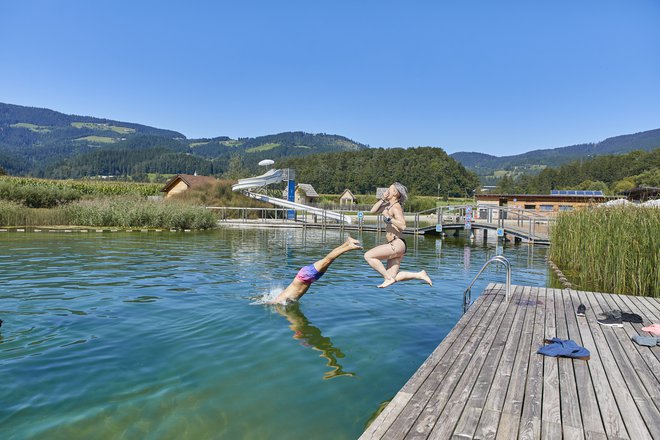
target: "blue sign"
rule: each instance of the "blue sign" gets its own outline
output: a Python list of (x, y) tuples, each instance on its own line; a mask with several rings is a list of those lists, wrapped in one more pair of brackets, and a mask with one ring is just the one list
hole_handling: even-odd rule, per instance
[(442, 224), (436, 224), (435, 231), (438, 232), (442, 232)]
[[(287, 194), (287, 200), (293, 202), (295, 201), (295, 182), (294, 180), (290, 180), (288, 181)], [(290, 220), (295, 220), (296, 216), (296, 212), (297, 211), (289, 209), (291, 210), (287, 210), (287, 218)]]
[(358, 219), (362, 220), (364, 216), (364, 215), (362, 211), (358, 211), (357, 215)]
[(497, 228), (497, 236), (499, 237), (503, 237), (504, 235), (504, 229), (502, 228)]

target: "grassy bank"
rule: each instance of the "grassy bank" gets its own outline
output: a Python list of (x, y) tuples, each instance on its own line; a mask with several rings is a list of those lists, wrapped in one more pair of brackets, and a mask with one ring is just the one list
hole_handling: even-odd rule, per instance
[(562, 270), (573, 284), (582, 289), (634, 295), (660, 297), (660, 209), (652, 208), (628, 207), (630, 208), (610, 208), (588, 209), (561, 214), (551, 232), (551, 242), (550, 257)]
[(47, 226), (67, 226), (156, 228), (197, 229), (208, 229), (215, 226), (217, 220), (214, 214), (205, 208), (175, 201), (148, 201), (141, 197), (133, 196), (123, 196), (98, 199), (82, 200), (51, 208), (30, 208), (17, 203), (0, 200), (0, 226), (22, 226), (26, 227)]

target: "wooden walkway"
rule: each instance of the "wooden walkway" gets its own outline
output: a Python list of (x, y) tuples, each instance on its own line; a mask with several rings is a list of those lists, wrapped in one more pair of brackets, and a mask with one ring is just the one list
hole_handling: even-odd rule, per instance
[[(504, 299), (504, 285), (491, 283), (442, 342), (359, 439), (465, 439), (469, 438), (526, 439), (660, 439), (660, 346), (651, 347), (639, 346), (630, 339), (637, 334), (648, 336), (641, 328), (652, 323), (660, 323), (660, 299), (524, 286), (512, 286), (513, 295), (508, 304)], [(544, 339), (555, 337), (571, 339), (591, 351), (590, 361), (548, 357), (536, 353)], [(604, 327), (597, 323), (600, 313), (614, 308), (643, 316), (644, 324), (625, 323), (623, 328)], [(587, 305), (586, 317), (576, 317), (575, 310), (580, 303)]]

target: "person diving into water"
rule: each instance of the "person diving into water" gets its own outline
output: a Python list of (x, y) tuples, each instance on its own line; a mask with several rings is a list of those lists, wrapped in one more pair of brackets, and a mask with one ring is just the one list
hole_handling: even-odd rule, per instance
[(300, 299), (308, 290), (312, 283), (318, 280), (327, 270), (337, 257), (349, 251), (363, 249), (361, 242), (349, 236), (345, 242), (331, 251), (323, 258), (314, 263), (301, 268), (291, 283), (273, 300), (268, 303), (274, 304), (282, 304)]

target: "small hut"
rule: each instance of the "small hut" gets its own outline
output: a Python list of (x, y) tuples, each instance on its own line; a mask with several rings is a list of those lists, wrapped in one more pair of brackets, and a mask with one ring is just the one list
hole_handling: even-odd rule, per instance
[(341, 206), (346, 205), (351, 206), (355, 204), (356, 202), (356, 198), (350, 189), (345, 189), (342, 194), (341, 194), (339, 199), (340, 203)]
[(300, 183), (296, 186), (295, 195), (295, 202), (302, 204), (308, 204), (313, 203), (319, 199), (320, 197), (316, 191), (311, 184)]
[(199, 187), (207, 184), (211, 184), (217, 181), (214, 177), (183, 174), (178, 174), (170, 179), (160, 191), (165, 193), (165, 198), (169, 198), (176, 194), (183, 192), (191, 188)]

